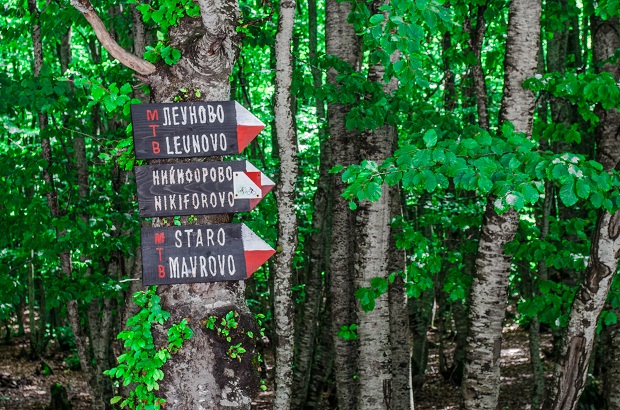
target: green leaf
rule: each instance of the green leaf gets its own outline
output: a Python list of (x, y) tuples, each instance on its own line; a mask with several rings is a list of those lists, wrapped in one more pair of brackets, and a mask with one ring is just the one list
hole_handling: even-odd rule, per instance
[(433, 173), (433, 172), (427, 169), (426, 169), (421, 173), (424, 177), (424, 188), (427, 192), (431, 192), (435, 191), (436, 188), (437, 190), (437, 179)]
[(604, 318), (604, 324), (606, 325), (616, 324), (618, 319), (616, 313), (612, 311), (607, 311), (607, 312)]
[(403, 186), (404, 188), (408, 188), (414, 186), (415, 179), (418, 174), (418, 170), (416, 169), (409, 169), (404, 175), (402, 179)]
[(482, 194), (488, 194), (491, 190), (493, 187), (493, 183), (488, 177), (484, 176), (480, 176), (477, 185), (480, 190)]
[(385, 18), (383, 14), (376, 14), (372, 16), (371, 16), (369, 20), (370, 24), (374, 26), (375, 25), (382, 23), (385, 19)]
[(574, 186), (574, 181), (570, 180), (563, 185), (560, 189), (560, 198), (566, 206), (571, 206), (575, 204), (578, 200), (578, 199), (575, 193)]
[(540, 195), (538, 190), (531, 184), (528, 183), (523, 187), (522, 192), (524, 196), (525, 200), (531, 204), (535, 204), (538, 200)]
[(330, 174), (336, 174), (340, 172), (344, 169), (344, 166), (342, 165), (334, 165), (329, 171)]
[(578, 179), (576, 183), (576, 193), (579, 198), (586, 199), (589, 197), (591, 190), (590, 184), (588, 184), (585, 180), (581, 179)]
[(114, 396), (114, 397), (110, 399), (110, 403), (112, 404), (116, 404), (117, 403), (122, 399), (122, 396)]
[(595, 208), (600, 208), (603, 202), (604, 198), (604, 197), (601, 193), (597, 192), (594, 192), (590, 198), (590, 201)]
[(437, 134), (435, 130), (431, 129), (426, 131), (423, 137), (424, 143), (427, 148), (431, 148), (436, 145), (437, 141)]
[(377, 277), (376, 277), (371, 279), (371, 286), (379, 292), (379, 294), (384, 294), (388, 289), (388, 282), (385, 278)]

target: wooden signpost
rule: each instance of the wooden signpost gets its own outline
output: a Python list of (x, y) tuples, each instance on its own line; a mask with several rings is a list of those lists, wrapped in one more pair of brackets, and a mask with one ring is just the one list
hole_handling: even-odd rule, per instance
[(146, 217), (178, 215), (218, 214), (251, 211), (274, 186), (275, 183), (246, 160), (222, 162), (199, 162), (169, 165), (140, 166), (135, 168), (140, 216)]
[(248, 278), (266, 261), (276, 252), (244, 224), (193, 225), (151, 228), (142, 228), (141, 236), (143, 263), (143, 285), (152, 285), (241, 280)]
[[(243, 224), (218, 224), (214, 225), (190, 225), (153, 228), (142, 228), (141, 237), (144, 285), (178, 284), (238, 280), (246, 280), (276, 251)], [(221, 162), (198, 162), (141, 166), (135, 168), (140, 216), (150, 217), (232, 213), (252, 210), (273, 187), (275, 183), (246, 160)], [(131, 106), (133, 132), (136, 157), (140, 159), (153, 159), (216, 156), (239, 154), (264, 127), (263, 123), (235, 101), (214, 102), (190, 102), (167, 104), (144, 104)]]
[(217, 102), (188, 102), (165, 104), (147, 104), (131, 105), (132, 125), (136, 158), (143, 159), (219, 156), (239, 154), (255, 138), (265, 125), (236, 101), (219, 101)]

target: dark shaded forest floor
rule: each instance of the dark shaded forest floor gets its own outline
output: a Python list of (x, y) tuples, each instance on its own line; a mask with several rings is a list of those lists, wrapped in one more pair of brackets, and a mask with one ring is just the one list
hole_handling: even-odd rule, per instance
[[(75, 410), (91, 409), (90, 398), (86, 392), (86, 382), (82, 372), (70, 369), (67, 358), (71, 359), (71, 353), (62, 351), (52, 344), (49, 348), (50, 356), (42, 361), (32, 361), (28, 359), (28, 336), (14, 338), (10, 344), (0, 344), (0, 410), (21, 410), (44, 409), (50, 402), (50, 387), (55, 383), (61, 383), (67, 390), (68, 396)], [(529, 409), (532, 384), (527, 333), (515, 326), (505, 327), (501, 361), (502, 371), (502, 388), (500, 398), (500, 409)], [(446, 383), (438, 372), (437, 350), (433, 345), (430, 350), (429, 363), (424, 385), (415, 395), (416, 410), (457, 409), (460, 397), (459, 388)], [(260, 403), (256, 409), (269, 408), (270, 392), (265, 392), (259, 399)], [(548, 337), (543, 339), (543, 349), (551, 349)], [(550, 376), (552, 363), (546, 361), (545, 366)], [(45, 363), (50, 367), (51, 371), (45, 369)]]
[[(504, 328), (500, 363), (501, 369), (501, 378), (500, 403), (497, 409), (530, 409), (530, 401), (532, 392), (533, 380), (530, 359), (528, 334), (517, 326), (513, 325)], [(421, 390), (415, 393), (415, 410), (451, 410), (459, 408), (460, 400), (460, 387), (454, 386), (447, 383), (439, 372), (437, 347), (431, 347), (429, 351), (429, 361), (424, 384)], [(551, 351), (550, 335), (542, 335), (542, 349)], [(552, 362), (542, 360), (549, 379), (553, 370)], [(430, 342), (435, 339), (431, 335)]]

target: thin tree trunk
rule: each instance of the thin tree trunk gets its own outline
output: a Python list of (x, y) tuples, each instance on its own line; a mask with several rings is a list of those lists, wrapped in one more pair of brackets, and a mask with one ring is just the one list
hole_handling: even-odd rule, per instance
[(606, 370), (604, 374), (604, 393), (607, 410), (614, 410), (620, 408), (620, 383), (617, 382), (620, 380), (620, 327), (616, 324), (610, 329), (609, 336), (608, 357), (606, 357)]
[[(476, 101), (476, 105), (478, 116), (478, 125), (485, 130), (489, 130), (489, 116), (487, 104), (488, 98), (485, 77), (482, 66), (481, 55), (486, 26), (486, 22), (484, 17), (484, 13), (486, 9), (486, 5), (481, 5), (476, 8), (476, 25), (472, 30), (471, 22), (473, 15), (465, 20), (465, 30), (470, 33), (468, 44), (469, 49), (474, 55), (476, 59), (475, 64), (470, 67)], [(473, 6), (470, 6), (470, 10), (473, 12)]]
[[(532, 409), (539, 409), (544, 399), (545, 385), (544, 369), (540, 355), (540, 324), (536, 315), (530, 324), (530, 334), (529, 338), (530, 358), (532, 365), (534, 386), (532, 396)], [(540, 240), (545, 241), (549, 233), (550, 225), (549, 219), (553, 202), (553, 188), (550, 182), (545, 182), (545, 198), (543, 204), (542, 214), (540, 220)], [(538, 261), (538, 274), (535, 281), (532, 277), (531, 284), (531, 298), (539, 294), (538, 287), (540, 282), (548, 280), (548, 270), (545, 260)]]
[[(586, 385), (587, 372), (594, 343), (595, 333), (599, 317), (605, 303), (618, 262), (617, 256), (620, 251), (620, 213), (611, 214), (601, 210), (591, 243), (590, 255), (583, 282), (576, 293), (571, 310), (568, 324), (561, 348), (561, 356), (556, 364), (549, 404), (544, 408), (568, 410), (576, 409), (580, 397)], [(596, 112), (601, 120), (596, 130), (597, 144), (596, 159), (608, 170), (615, 168), (620, 160), (620, 142), (617, 138), (620, 127), (620, 114), (616, 108), (606, 111), (599, 107)], [(595, 18), (593, 49), (595, 63), (600, 63), (612, 57), (620, 45), (618, 17), (605, 21)], [(603, 65), (602, 70), (610, 72), (617, 81), (620, 77), (620, 67), (617, 60)]]
[[(322, 346), (316, 346), (322, 330), (325, 334), (324, 329), (320, 329), (319, 313), (323, 304), (325, 288), (324, 272), (326, 272), (329, 259), (329, 243), (331, 219), (332, 201), (329, 195), (331, 191), (331, 176), (328, 172), (331, 167), (331, 155), (325, 133), (325, 116), (324, 101), (317, 99), (316, 104), (317, 119), (319, 124), (318, 133), (320, 142), (319, 177), (313, 201), (312, 228), (313, 234), (306, 245), (308, 249), (308, 260), (304, 282), (305, 300), (296, 319), (296, 332), (295, 339), (297, 343), (295, 355), (295, 364), (293, 376), (293, 408), (300, 409), (309, 397), (309, 389), (312, 373), (313, 360), (322, 360), (321, 354), (315, 355), (315, 351)], [(318, 48), (317, 39), (318, 33), (317, 10), (316, 0), (309, 0), (308, 5), (309, 56), (314, 87), (318, 89), (322, 86), (322, 73), (313, 63)]]
[[(346, 187), (339, 176), (333, 176), (333, 201), (332, 228), (330, 247), (330, 281), (329, 292), (332, 322), (332, 334), (334, 349), (334, 368), (339, 410), (354, 410), (358, 394), (354, 377), (356, 370), (355, 341), (346, 341), (338, 337), (339, 328), (355, 323), (353, 277), (353, 257), (355, 253), (355, 238), (351, 233), (354, 229), (354, 215), (349, 209), (347, 202), (341, 195)], [(353, 28), (347, 21), (351, 8), (351, 3), (326, 0), (326, 53), (338, 57), (351, 65), (354, 70), (359, 70), (361, 58), (361, 44)], [(357, 162), (358, 156), (356, 140), (357, 132), (346, 130), (345, 118), (351, 107), (335, 103), (328, 103), (328, 121), (333, 163), (345, 166)], [(328, 83), (336, 84), (337, 71), (330, 69), (327, 75)]]
[[(392, 405), (392, 381), (390, 331), (390, 310), (388, 292), (375, 299), (374, 309), (368, 312), (358, 309), (358, 341), (359, 345), (358, 366), (359, 383), (358, 410), (371, 410), (390, 409)], [(376, 201), (363, 201), (359, 205), (356, 217), (357, 229), (356, 228), (357, 243), (355, 263), (356, 273), (355, 288), (370, 287), (372, 279), (376, 277), (388, 279), (387, 258), (390, 242), (391, 229), (390, 224), (391, 217), (390, 198), (387, 185), (383, 185), (384, 194)], [(375, 130), (363, 132), (360, 141), (360, 157), (379, 164), (392, 155), (396, 132), (394, 127), (386, 125)], [(378, 64), (369, 68), (368, 81), (382, 83), (386, 68)], [(397, 88), (397, 79), (393, 78), (390, 82), (384, 85), (384, 93), (389, 94)], [(382, 0), (373, 2), (373, 10), (379, 13), (379, 7), (386, 3)], [(393, 63), (400, 57), (397, 51), (390, 57)]]
[(314, 211), (312, 215), (312, 229), (313, 233), (308, 240), (308, 259), (307, 276), (305, 286), (306, 296), (296, 325), (299, 330), (297, 334), (298, 344), (295, 359), (293, 401), (294, 408), (301, 408), (308, 394), (310, 375), (315, 348), (319, 323), (319, 313), (323, 304), (325, 282), (323, 273), (327, 271), (327, 266), (329, 259), (329, 245), (331, 218), (332, 200), (329, 194), (331, 190), (331, 176), (328, 172), (331, 167), (331, 162), (328, 141), (322, 141), (320, 146), (321, 150), (320, 158), (319, 177), (313, 203)]
[[(401, 272), (406, 276), (406, 256), (405, 251), (397, 248), (395, 235), (393, 234), (389, 238), (388, 265), (388, 273), (400, 272), (395, 276), (394, 282), (390, 284), (388, 291), (390, 334), (391, 356), (392, 392), (391, 409), (411, 410), (414, 408), (411, 364), (412, 354), (412, 335), (409, 321), (407, 305), (407, 295), (405, 291), (404, 282)], [(401, 190), (400, 185), (389, 188), (389, 194), (391, 198), (391, 207), (390, 211), (392, 220), (398, 217), (402, 217)]]
[[(45, 345), (45, 341), (46, 309), (45, 303), (44, 290), (42, 286), (37, 286), (41, 280), (35, 277), (34, 255), (34, 250), (31, 250), (31, 261), (29, 262), (28, 277), (28, 298), (29, 320), (30, 355), (31, 359), (40, 358), (43, 353)], [(37, 323), (35, 316), (36, 291), (38, 287), (39, 291), (39, 322)]]
[(297, 220), (295, 212), (296, 181), (298, 173), (297, 154), (297, 141), (292, 108), (291, 89), (293, 70), (293, 62), (291, 47), (296, 5), (294, 0), (288, 0), (280, 3), (278, 30), (275, 41), (276, 63), (276, 73), (275, 84), (276, 88), (274, 109), (276, 130), (280, 152), (280, 174), (279, 183), (276, 189), (276, 198), (278, 210), (278, 251), (274, 263), (274, 316), (276, 328), (275, 398), (273, 406), (275, 410), (291, 409), (293, 370), (293, 361), (294, 309), (291, 291), (294, 259), (297, 243)]
[[(500, 375), (499, 361), (501, 349), (502, 326), (505, 316), (507, 287), (511, 263), (511, 257), (505, 254), (504, 245), (513, 239), (518, 227), (519, 217), (518, 213), (511, 209), (500, 215), (496, 213), (493, 204), (494, 198), (488, 198), (482, 226), (475, 272), (472, 283), (470, 309), (470, 328), (468, 335), (467, 357), (463, 387), (463, 406), (467, 409), (495, 409), (498, 403)], [(536, 73), (537, 67), (538, 49), (531, 44), (538, 44), (540, 33), (541, 4), (539, 0), (512, 0), (510, 4), (506, 47), (504, 92), (500, 114), (500, 124), (509, 120), (514, 126), (516, 131), (530, 136), (535, 102), (533, 93), (522, 88), (523, 81)]]

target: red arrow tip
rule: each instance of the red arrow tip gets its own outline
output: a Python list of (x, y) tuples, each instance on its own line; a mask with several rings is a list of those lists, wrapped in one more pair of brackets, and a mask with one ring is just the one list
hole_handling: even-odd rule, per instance
[(264, 125), (241, 125), (241, 124), (237, 126), (237, 132), (238, 148), (240, 154), (249, 144), (260, 132), (264, 127)]
[(245, 257), (246, 265), (247, 278), (251, 277), (254, 272), (276, 252), (272, 249), (270, 250), (246, 250), (244, 253)]

